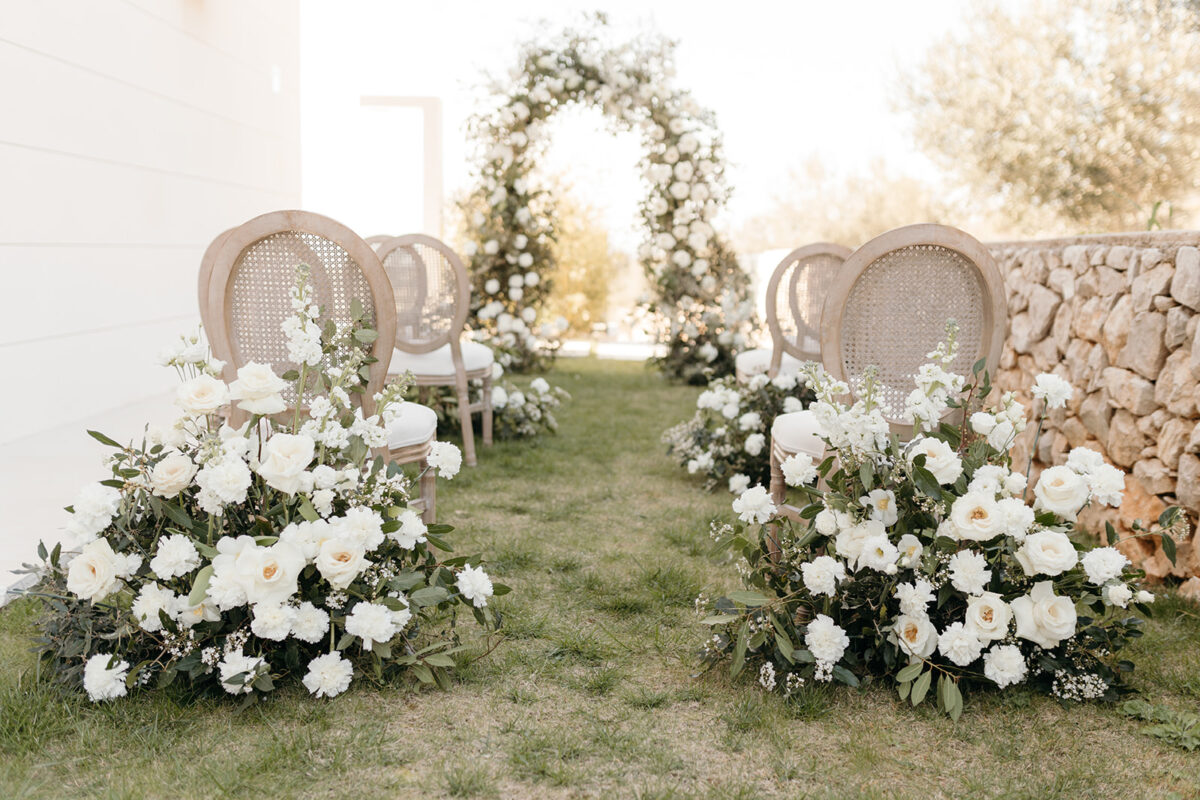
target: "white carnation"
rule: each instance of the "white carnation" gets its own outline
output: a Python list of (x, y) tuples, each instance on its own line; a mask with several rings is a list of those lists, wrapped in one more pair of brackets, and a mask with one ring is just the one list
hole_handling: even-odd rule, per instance
[(254, 607), (251, 628), (254, 635), (260, 638), (276, 641), (281, 641), (287, 638), (293, 627), (295, 612), (291, 607), (279, 604), (264, 604), (260, 603)]
[(326, 611), (317, 607), (310, 602), (304, 601), (294, 611), (291, 622), (291, 633), (297, 639), (310, 643), (318, 643), (328, 635), (330, 618)]
[(310, 661), (307, 673), (302, 680), (305, 687), (316, 697), (334, 697), (342, 693), (349, 687), (353, 674), (353, 668), (350, 662), (343, 658), (339, 652), (333, 652), (316, 657)]
[(965, 627), (963, 623), (955, 622), (945, 628), (938, 640), (938, 650), (952, 662), (959, 666), (966, 667), (978, 658), (981, 654), (984, 644), (973, 632)]
[(801, 565), (802, 580), (807, 590), (814, 595), (834, 596), (837, 583), (845, 579), (846, 575), (844, 565), (838, 560), (826, 555), (815, 557), (811, 562), (806, 562)]
[(371, 650), (374, 644), (385, 644), (391, 640), (397, 631), (391, 611), (385, 605), (369, 602), (358, 602), (345, 620), (345, 632), (361, 638), (363, 650)]
[(400, 528), (388, 534), (399, 546), (405, 549), (414, 549), (418, 543), (426, 541), (427, 527), (418, 514), (410, 509), (404, 509), (396, 520), (400, 523)]
[(834, 623), (830, 617), (824, 614), (820, 614), (808, 624), (805, 636), (805, 645), (818, 662), (833, 664), (840, 660), (850, 642), (849, 638), (843, 629)]
[(436, 470), (439, 476), (448, 480), (452, 479), (460, 470), (462, 462), (462, 453), (454, 444), (434, 441), (431, 446), (427, 461), (430, 467)]
[(1048, 373), (1041, 373), (1035, 379), (1031, 392), (1034, 397), (1044, 401), (1048, 409), (1055, 409), (1064, 407), (1071, 398), (1074, 391), (1070, 383), (1058, 376)]
[(952, 555), (948, 563), (948, 568), (952, 585), (961, 592), (970, 595), (979, 595), (983, 593), (992, 573), (987, 568), (987, 561), (983, 555), (972, 551), (964, 550)]
[(149, 563), (150, 568), (160, 579), (169, 579), (184, 575), (199, 567), (201, 562), (200, 555), (192, 541), (187, 536), (180, 534), (170, 534), (159, 539), (156, 553)]
[(468, 562), (457, 576), (456, 585), (460, 593), (465, 599), (470, 600), (475, 607), (480, 608), (487, 606), (487, 599), (493, 595), (493, 584), (486, 572), (480, 567), (472, 567)]
[(1089, 581), (1097, 586), (1102, 585), (1118, 577), (1129, 563), (1125, 555), (1112, 547), (1102, 547), (1091, 550), (1082, 556), (1081, 563)]
[(776, 515), (777, 509), (767, 490), (761, 486), (755, 486), (742, 492), (738, 498), (733, 501), (732, 506), (733, 511), (737, 513), (742, 521), (753, 524), (763, 524)]
[(1002, 689), (1021, 682), (1025, 679), (1027, 672), (1027, 666), (1019, 648), (1014, 645), (995, 645), (984, 654), (984, 675)]
[(915, 618), (927, 615), (927, 606), (934, 601), (935, 597), (932, 586), (927, 580), (919, 579), (912, 583), (900, 583), (895, 588), (895, 595), (899, 603), (901, 615)]
[(224, 658), (218, 665), (218, 670), (222, 687), (230, 694), (250, 694), (253, 690), (253, 683), (259, 676), (267, 671), (266, 663), (263, 658), (245, 655), (242, 651), (227, 653)]
[(156, 632), (161, 630), (163, 626), (159, 611), (165, 612), (169, 618), (175, 618), (179, 605), (179, 598), (173, 591), (148, 582), (142, 586), (130, 609), (133, 616), (138, 622), (140, 627), (148, 632)]
[(117, 659), (114, 655), (104, 654), (97, 654), (90, 657), (85, 664), (84, 670), (83, 685), (90, 700), (99, 702), (126, 696), (128, 691), (126, 682), (128, 671), (130, 666), (127, 661)]
[(818, 472), (811, 456), (804, 453), (798, 453), (790, 456), (782, 462), (781, 469), (786, 483), (790, 486), (798, 486), (811, 483), (817, 478)]

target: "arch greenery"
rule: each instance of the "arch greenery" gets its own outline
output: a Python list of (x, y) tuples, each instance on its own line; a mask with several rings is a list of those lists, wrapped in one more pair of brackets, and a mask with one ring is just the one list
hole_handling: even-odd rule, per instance
[(475, 285), (477, 327), (497, 347), (506, 366), (516, 369), (537, 368), (552, 349), (558, 327), (539, 318), (549, 291), (557, 232), (553, 191), (539, 185), (535, 167), (547, 143), (547, 123), (558, 110), (576, 103), (599, 108), (613, 129), (640, 132), (644, 148), (639, 166), (647, 194), (639, 207), (647, 234), (637, 254), (652, 287), (643, 311), (667, 353), (656, 362), (668, 375), (699, 383), (709, 374), (726, 374), (733, 370), (733, 354), (744, 342), (754, 305), (746, 300), (747, 276), (712, 224), (728, 197), (720, 135), (711, 112), (700, 107), (688, 92), (674, 86), (673, 41), (646, 35), (613, 45), (605, 18), (597, 16), (583, 29), (569, 28), (556, 36), (543, 36), (521, 47), (517, 64), (505, 81), (493, 83), (493, 109), (472, 119), (471, 131), (480, 148), (478, 185), (463, 204), (469, 233), (466, 248)]

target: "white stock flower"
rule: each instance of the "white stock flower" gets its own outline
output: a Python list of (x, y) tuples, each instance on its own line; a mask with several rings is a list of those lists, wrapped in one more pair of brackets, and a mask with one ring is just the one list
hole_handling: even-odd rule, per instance
[(418, 543), (426, 541), (427, 527), (419, 515), (411, 509), (404, 509), (396, 519), (400, 524), (399, 529), (388, 534), (401, 548), (412, 550)]
[(1069, 538), (1061, 532), (1049, 530), (1043, 530), (1028, 535), (1022, 545), (1015, 553), (1015, 557), (1027, 576), (1045, 575), (1056, 576), (1074, 567), (1078, 561), (1078, 553)]
[(1113, 583), (1103, 590), (1104, 599), (1107, 604), (1123, 608), (1127, 608), (1130, 601), (1134, 596), (1133, 592), (1130, 587), (1123, 583)]
[(815, 557), (811, 562), (806, 562), (801, 565), (802, 580), (807, 590), (814, 595), (835, 596), (837, 582), (845, 579), (846, 575), (844, 565), (838, 560), (826, 555)]
[(728, 482), (729, 491), (734, 494), (740, 494), (746, 491), (750, 483), (750, 478), (744, 474), (739, 473), (731, 476)]
[(976, 469), (967, 488), (969, 493), (980, 493), (993, 496), (1003, 491), (1004, 482), (1009, 472), (1005, 467), (998, 465), (985, 464)]
[(500, 283), (496, 278), (486, 280), (484, 288), (486, 294), (493, 295), (498, 294), (501, 288)]
[(436, 470), (438, 475), (445, 479), (450, 480), (459, 472), (462, 462), (462, 453), (454, 444), (434, 441), (431, 446), (427, 461), (430, 467)]
[(530, 390), (539, 395), (544, 395), (549, 393), (551, 388), (547, 381), (543, 377), (539, 377), (530, 382)]
[(381, 604), (359, 601), (346, 618), (344, 627), (347, 633), (361, 638), (363, 650), (371, 650), (375, 644), (386, 644), (395, 636), (397, 629), (390, 609)]
[(118, 489), (98, 483), (92, 483), (83, 487), (72, 506), (74, 512), (68, 525), (68, 530), (82, 541), (91, 539), (108, 527), (119, 509), (122, 496)]
[(1012, 616), (1011, 608), (1003, 600), (1000, 595), (992, 592), (984, 592), (982, 595), (969, 597), (965, 620), (965, 626), (983, 641), (992, 641), (1002, 639), (1007, 635)]
[(178, 451), (174, 451), (169, 453), (155, 465), (150, 474), (150, 482), (152, 493), (157, 496), (169, 499), (175, 497), (183, 490), (189, 486), (198, 469), (197, 465), (186, 455)]
[(1031, 392), (1034, 397), (1044, 401), (1048, 409), (1055, 409), (1064, 407), (1071, 398), (1074, 391), (1070, 383), (1058, 376), (1048, 373), (1041, 373), (1036, 377)]
[(871, 491), (865, 496), (860, 497), (859, 501), (870, 511), (871, 518), (880, 522), (887, 526), (894, 525), (898, 518), (895, 495), (891, 490), (876, 489)]
[(764, 434), (760, 433), (754, 433), (747, 437), (744, 444), (745, 451), (751, 456), (758, 456), (763, 450), (766, 445), (766, 439)]
[(508, 395), (506, 390), (499, 386), (492, 386), (491, 402), (494, 410), (500, 410), (505, 408), (508, 402)]
[(956, 499), (951, 507), (950, 517), (959, 540), (986, 542), (1004, 533), (1006, 528), (1004, 516), (991, 493), (969, 492)]
[(774, 516), (777, 509), (766, 488), (759, 486), (755, 486), (744, 491), (732, 502), (732, 508), (743, 522), (754, 524), (763, 524)]
[(813, 482), (818, 476), (818, 472), (811, 456), (804, 453), (796, 453), (784, 460), (780, 466), (786, 483), (790, 486), (799, 486)]
[(1020, 683), (1025, 679), (1027, 672), (1027, 666), (1019, 648), (1015, 645), (995, 645), (984, 654), (984, 673), (987, 678), (992, 681), (1001, 689)]
[(240, 651), (228, 653), (218, 664), (218, 671), (222, 687), (230, 694), (250, 694), (253, 690), (253, 683), (260, 675), (266, 672), (266, 664), (263, 658), (246, 655)]
[(818, 662), (824, 662), (832, 665), (841, 659), (850, 642), (849, 637), (842, 628), (835, 624), (831, 618), (824, 614), (819, 614), (808, 624), (805, 636), (805, 645)]
[(1135, 597), (1135, 602), (1142, 603), (1153, 603), (1155, 600), (1155, 594), (1145, 590), (1139, 590)]
[(324, 541), (320, 546), (315, 561), (315, 565), (322, 576), (334, 589), (345, 590), (369, 564), (362, 543), (350, 537), (343, 536)]
[(304, 601), (294, 611), (291, 622), (291, 633), (297, 639), (310, 643), (316, 643), (321, 641), (328, 635), (330, 618), (326, 611), (317, 607), (310, 602)]
[(992, 574), (988, 568), (986, 559), (982, 554), (971, 551), (965, 550), (953, 554), (948, 561), (948, 567), (951, 583), (958, 590), (969, 595), (982, 595)]
[(981, 656), (984, 643), (975, 633), (959, 622), (955, 622), (945, 628), (938, 640), (938, 651), (956, 665), (966, 667)]
[(311, 694), (317, 697), (335, 697), (348, 689), (353, 675), (353, 668), (350, 662), (343, 658), (339, 651), (314, 657), (309, 663), (308, 670), (302, 681)]
[(254, 606), (251, 627), (253, 634), (260, 638), (275, 641), (283, 641), (291, 633), (295, 617), (295, 610), (286, 605), (271, 603), (261, 603)]
[(315, 454), (315, 444), (312, 438), (303, 434), (277, 433), (268, 439), (263, 446), (263, 457), (257, 469), (268, 485), (286, 494), (291, 495), (311, 489), (312, 475), (306, 471)]
[(84, 669), (83, 686), (90, 700), (100, 702), (126, 696), (128, 691), (126, 681), (130, 665), (127, 661), (118, 659), (115, 655), (105, 654), (95, 654), (86, 661)]
[(784, 413), (793, 413), (803, 410), (803, 403), (798, 397), (790, 396), (784, 399), (783, 410)]
[(161, 579), (169, 579), (181, 576), (199, 567), (201, 562), (200, 555), (192, 541), (184, 534), (170, 534), (159, 539), (155, 556), (149, 562), (150, 569)]
[(1068, 466), (1061, 465), (1048, 468), (1042, 472), (1034, 489), (1035, 501), (1035, 508), (1049, 511), (1068, 520), (1075, 520), (1077, 514), (1088, 501), (1089, 491), (1086, 480)]
[(176, 394), (176, 403), (191, 415), (200, 416), (214, 413), (228, 400), (228, 388), (223, 382), (207, 374), (202, 374), (184, 383), (178, 387)]
[(261, 364), (250, 361), (237, 370), (237, 379), (229, 385), (229, 398), (236, 401), (239, 408), (252, 414), (265, 415), (275, 414), (284, 411), (287, 407), (280, 394), (288, 387), (288, 383), (276, 375), (269, 364)]
[(135, 570), (136, 566), (131, 569), (126, 557), (116, 553), (106, 539), (96, 539), (83, 547), (78, 555), (73, 558), (67, 568), (67, 589), (81, 599), (95, 603), (107, 598), (121, 587), (121, 580)]
[(131, 614), (138, 622), (140, 627), (147, 632), (156, 632), (162, 629), (162, 621), (159, 612), (165, 612), (169, 618), (174, 618), (178, 609), (180, 598), (172, 591), (149, 582), (142, 586), (131, 606)]
[(927, 615), (927, 606), (935, 600), (932, 585), (924, 579), (919, 579), (912, 583), (900, 583), (895, 588), (895, 596), (898, 601), (901, 615), (914, 618)]
[(1092, 550), (1083, 555), (1081, 559), (1082, 566), (1090, 582), (1096, 585), (1102, 585), (1120, 576), (1122, 572), (1129, 562), (1124, 554), (1112, 547), (1100, 547)]
[(1034, 642), (1047, 649), (1054, 648), (1063, 640), (1075, 635), (1077, 616), (1074, 605), (1069, 597), (1054, 595), (1052, 581), (1042, 581), (1035, 584), (1030, 593), (1012, 601), (1011, 606), (1016, 622), (1017, 636)]
[(941, 440), (928, 437), (923, 437), (913, 441), (906, 456), (910, 465), (918, 455), (925, 455), (925, 467), (941, 485), (949, 485), (954, 483), (962, 473), (963, 469), (961, 460), (951, 447)]
[(737, 423), (740, 430), (745, 431), (758, 430), (762, 425), (761, 415), (757, 412), (751, 411), (743, 414), (739, 417)]
[(493, 585), (491, 579), (481, 567), (472, 567), (468, 562), (459, 573), (456, 580), (456, 586), (463, 597), (471, 601), (474, 606), (478, 608), (486, 607), (488, 598), (493, 595)]
[(893, 627), (900, 649), (914, 659), (923, 659), (931, 655), (937, 646), (938, 640), (938, 634), (933, 624), (923, 612), (920, 616), (902, 615), (898, 617)]

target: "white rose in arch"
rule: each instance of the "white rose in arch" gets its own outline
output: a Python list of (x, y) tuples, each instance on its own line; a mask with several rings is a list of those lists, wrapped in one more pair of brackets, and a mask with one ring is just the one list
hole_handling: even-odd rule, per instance
[(228, 387), (221, 381), (209, 375), (202, 374), (184, 383), (177, 389), (176, 398), (177, 404), (190, 414), (197, 415), (207, 415), (215, 412), (228, 400)]
[(84, 546), (76, 557), (70, 561), (67, 571), (67, 589), (81, 599), (95, 603), (108, 597), (120, 588), (120, 580), (125, 570), (125, 560), (115, 553), (106, 539), (97, 539)]
[(907, 458), (911, 465), (918, 455), (925, 455), (925, 467), (941, 485), (949, 485), (954, 483), (962, 473), (963, 469), (961, 460), (948, 444), (938, 439), (926, 437), (922, 437), (914, 441), (910, 446)]
[(183, 490), (189, 486), (198, 469), (197, 465), (186, 455), (177, 451), (170, 453), (157, 463), (151, 472), (150, 478), (151, 488), (154, 495), (169, 499), (175, 497)]
[(486, 281), (484, 287), (486, 293), (492, 295), (497, 294), (500, 290), (500, 283), (497, 279), (493, 278)]
[(1020, 548), (1016, 551), (1015, 556), (1027, 576), (1044, 575), (1055, 576), (1074, 567), (1078, 561), (1078, 554), (1073, 544), (1066, 535), (1057, 531), (1044, 530), (1028, 535)]
[(315, 444), (309, 436), (302, 434), (287, 434), (279, 433), (268, 439), (263, 448), (263, 458), (256, 471), (266, 480), (269, 486), (290, 495), (311, 486), (312, 476), (306, 471), (314, 456)]
[(1007, 635), (1012, 616), (1012, 609), (997, 593), (985, 592), (981, 595), (969, 597), (964, 626), (982, 640), (993, 641), (1002, 639)]
[(950, 517), (960, 539), (983, 542), (994, 538), (1004, 533), (1006, 529), (1006, 519), (993, 497), (985, 492), (969, 492), (955, 500), (951, 508)]
[(1085, 479), (1069, 467), (1060, 465), (1046, 469), (1042, 473), (1034, 490), (1035, 498), (1035, 508), (1049, 511), (1069, 520), (1073, 520), (1088, 500), (1089, 490)]
[(521, 253), (517, 260), (517, 264), (522, 268), (528, 269), (533, 263), (533, 256), (529, 253)]
[(530, 271), (525, 274), (523, 280), (525, 286), (530, 287), (537, 286), (540, 281), (540, 277), (537, 272)]
[(938, 632), (927, 616), (921, 616), (901, 615), (893, 625), (893, 631), (901, 650), (914, 659), (922, 659), (928, 657), (936, 648), (938, 640)]
[(252, 414), (266, 415), (279, 413), (288, 408), (280, 395), (289, 385), (274, 372), (269, 364), (261, 364), (251, 361), (239, 368), (237, 374), (237, 379), (229, 385), (229, 399), (240, 401), (237, 407)]
[(1029, 594), (1013, 600), (1011, 605), (1017, 628), (1017, 636), (1033, 642), (1047, 649), (1055, 647), (1063, 640), (1074, 635), (1078, 616), (1070, 597), (1054, 595), (1052, 581), (1041, 581), (1035, 585)]
[(368, 564), (362, 544), (349, 537), (339, 537), (325, 540), (321, 545), (315, 561), (318, 571), (335, 589), (342, 590), (346, 589)]
[(669, 192), (676, 200), (684, 200), (688, 198), (691, 192), (691, 189), (688, 184), (680, 181), (677, 181), (669, 185)]

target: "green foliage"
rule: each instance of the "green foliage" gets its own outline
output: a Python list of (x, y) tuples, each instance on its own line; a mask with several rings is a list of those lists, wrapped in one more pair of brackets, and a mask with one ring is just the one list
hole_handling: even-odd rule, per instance
[(1140, 698), (1123, 703), (1120, 707), (1121, 713), (1131, 717), (1153, 723), (1141, 728), (1143, 733), (1190, 752), (1200, 749), (1200, 716), (1193, 712), (1179, 711), (1162, 704), (1152, 704)]

